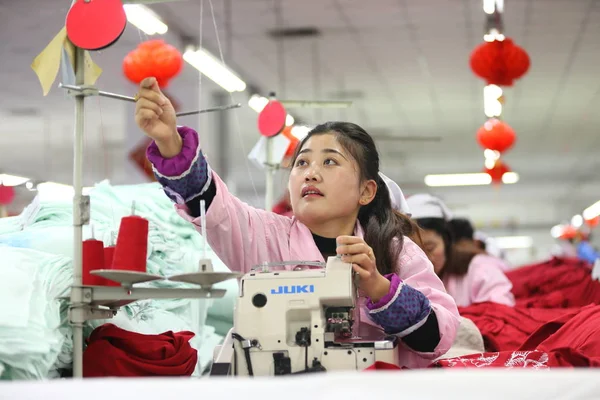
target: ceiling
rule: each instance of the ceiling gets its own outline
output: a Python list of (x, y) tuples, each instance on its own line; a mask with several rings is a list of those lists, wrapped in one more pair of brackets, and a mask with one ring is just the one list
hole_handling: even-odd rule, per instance
[[(311, 123), (338, 118), (358, 123), (377, 136), (442, 136), (440, 143), (378, 140), (384, 171), (410, 194), (427, 190), (422, 181), (427, 173), (479, 172), (483, 165), (483, 155), (475, 140), (475, 132), (483, 122), (483, 82), (472, 74), (467, 63), (472, 49), (482, 41), (484, 18), (481, 0), (280, 0), (212, 0), (213, 23), (210, 0), (203, 0), (201, 24), (201, 0), (169, 2), (150, 6), (170, 25), (169, 42), (183, 44), (176, 37), (188, 37), (199, 43), (218, 55), (220, 48), (227, 63), (248, 83), (265, 94), (274, 89), (280, 98), (333, 99), (353, 100), (353, 106), (346, 110), (289, 110), (300, 120)], [(504, 159), (522, 178), (516, 185), (432, 189), (455, 209), (474, 218), (481, 225), (497, 225), (545, 230), (600, 199), (597, 150), (600, 144), (597, 128), (600, 118), (594, 110), (600, 99), (600, 80), (597, 73), (600, 56), (600, 3), (587, 0), (505, 0), (504, 32), (529, 53), (532, 63), (528, 74), (505, 92), (506, 101), (503, 117), (517, 132), (517, 143)], [(56, 88), (45, 98), (29, 64), (62, 26), (70, 0), (24, 0), (0, 2), (0, 37), (1, 70), (0, 123), (0, 172), (26, 175), (37, 179), (70, 182), (73, 103)], [(111, 100), (90, 98), (86, 116), (86, 185), (107, 177), (114, 183), (136, 182), (124, 166), (132, 126), (130, 105)], [(256, 113), (246, 107), (231, 113), (231, 175), (241, 196), (264, 191), (263, 175), (245, 162), (245, 155), (257, 139)], [(100, 80), (102, 89), (131, 95), (136, 88), (125, 81), (120, 70), (122, 58), (146, 37), (130, 25), (117, 44), (92, 57), (105, 70)], [(199, 95), (197, 72), (187, 65), (173, 86), (180, 93), (193, 90), (205, 105), (217, 87), (204, 77)], [(317, 37), (274, 40), (268, 33), (278, 27), (316, 27), (321, 34)], [(245, 107), (249, 93), (234, 95)], [(281, 4), (279, 18), (274, 4)], [(278, 42), (284, 53), (278, 58)]]

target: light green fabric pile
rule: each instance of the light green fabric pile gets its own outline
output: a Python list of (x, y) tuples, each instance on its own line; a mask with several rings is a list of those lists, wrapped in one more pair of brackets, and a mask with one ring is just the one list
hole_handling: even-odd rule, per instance
[[(0, 287), (0, 379), (38, 379), (58, 376), (60, 369), (69, 368), (72, 361), (72, 336), (67, 320), (66, 302), (55, 299), (68, 295), (72, 277), (72, 204), (70, 199), (46, 201), (42, 198), (38, 204), (31, 204), (20, 217), (0, 219), (0, 266), (3, 276)], [(121, 217), (130, 215), (132, 203), (135, 199), (135, 213), (150, 220), (147, 269), (149, 273), (165, 276), (196, 271), (203, 254), (203, 241), (199, 233), (188, 223), (176, 214), (173, 206), (158, 184), (148, 184), (114, 187), (103, 181), (91, 192), (91, 214), (94, 237), (109, 245), (117, 231)], [(196, 333), (190, 344), (199, 351), (198, 375), (211, 360), (213, 349), (232, 324), (233, 305), (238, 291), (236, 280), (230, 280), (215, 286), (228, 290), (225, 299), (209, 300), (174, 299), (170, 300), (144, 300), (124, 307), (111, 322), (125, 329), (142, 333), (158, 333), (170, 330), (189, 330)], [(206, 253), (216, 271), (228, 271), (226, 267), (207, 246)], [(158, 281), (147, 284), (156, 287), (185, 287), (185, 285), (166, 281)], [(90, 321), (85, 330), (87, 335), (97, 326), (108, 321)], [(84, 239), (91, 238), (91, 229), (88, 225), (84, 229)], [(219, 328), (217, 333), (209, 324), (212, 319)]]

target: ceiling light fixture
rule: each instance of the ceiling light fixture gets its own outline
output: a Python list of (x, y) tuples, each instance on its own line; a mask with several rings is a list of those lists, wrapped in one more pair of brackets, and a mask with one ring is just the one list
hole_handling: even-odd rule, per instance
[(149, 8), (143, 5), (137, 4), (125, 4), (124, 7), (128, 22), (129, 22), (148, 35), (163, 34), (167, 33), (168, 27), (160, 18), (160, 17)]
[[(442, 174), (426, 175), (424, 181), (427, 186), (434, 187), (468, 186), (488, 185), (492, 183), (492, 180), (490, 175), (486, 173), (465, 173), (461, 174)], [(518, 182), (519, 178), (518, 174), (513, 172), (508, 172), (503, 175), (502, 179), (504, 184), (513, 184)]]
[(183, 53), (183, 59), (207, 77), (227, 91), (230, 92), (243, 92), (246, 88), (246, 83), (234, 72), (206, 50), (201, 48), (195, 49), (190, 47)]

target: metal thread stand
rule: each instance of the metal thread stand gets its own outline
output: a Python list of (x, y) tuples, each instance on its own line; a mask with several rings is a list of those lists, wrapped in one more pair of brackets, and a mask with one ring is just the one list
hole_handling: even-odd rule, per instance
[[(93, 286), (84, 286), (82, 280), (83, 226), (90, 222), (90, 197), (82, 194), (83, 182), (83, 154), (84, 114), (85, 96), (101, 95), (97, 88), (85, 85), (84, 50), (76, 47), (74, 65), (77, 86), (62, 87), (75, 97), (74, 157), (73, 176), (74, 199), (73, 204), (73, 282), (69, 298), (69, 320), (73, 330), (73, 378), (83, 378), (83, 325), (88, 320), (112, 318), (120, 307), (138, 300), (149, 299), (184, 298), (195, 299), (224, 297), (225, 290), (211, 288), (214, 283), (238, 277), (238, 273), (221, 273), (213, 272), (211, 260), (204, 258), (200, 261), (199, 272), (174, 276), (168, 280), (200, 285), (199, 288), (184, 289), (166, 288), (146, 288), (134, 287), (135, 282), (121, 281), (122, 287)], [(184, 113), (188, 115), (236, 108), (240, 105), (235, 105)], [(146, 275), (144, 282), (165, 278)], [(129, 101), (125, 96), (110, 94), (112, 98)]]
[(273, 145), (272, 138), (266, 138), (266, 161), (265, 165), (266, 171), (265, 196), (265, 210), (271, 211), (273, 207), (274, 197), (274, 180), (275, 174), (279, 167), (279, 165), (272, 162)]

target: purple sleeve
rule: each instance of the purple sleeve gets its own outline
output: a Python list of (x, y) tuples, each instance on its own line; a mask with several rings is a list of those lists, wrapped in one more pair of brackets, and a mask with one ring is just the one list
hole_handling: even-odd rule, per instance
[(182, 139), (182, 150), (178, 155), (172, 158), (163, 158), (155, 142), (151, 142), (146, 152), (148, 160), (152, 163), (154, 173), (158, 181), (163, 187), (168, 197), (175, 202), (179, 204), (184, 204), (204, 193), (210, 185), (211, 179), (211, 170), (201, 150), (197, 132), (190, 128), (186, 127), (178, 127), (177, 129)]
[(385, 276), (391, 283), (389, 293), (376, 303), (368, 301), (367, 306), (371, 319), (383, 328), (386, 333), (394, 334), (400, 337), (404, 337), (415, 331), (425, 323), (432, 309), (429, 301), (427, 297), (419, 291), (406, 284), (395, 274), (389, 274)]

